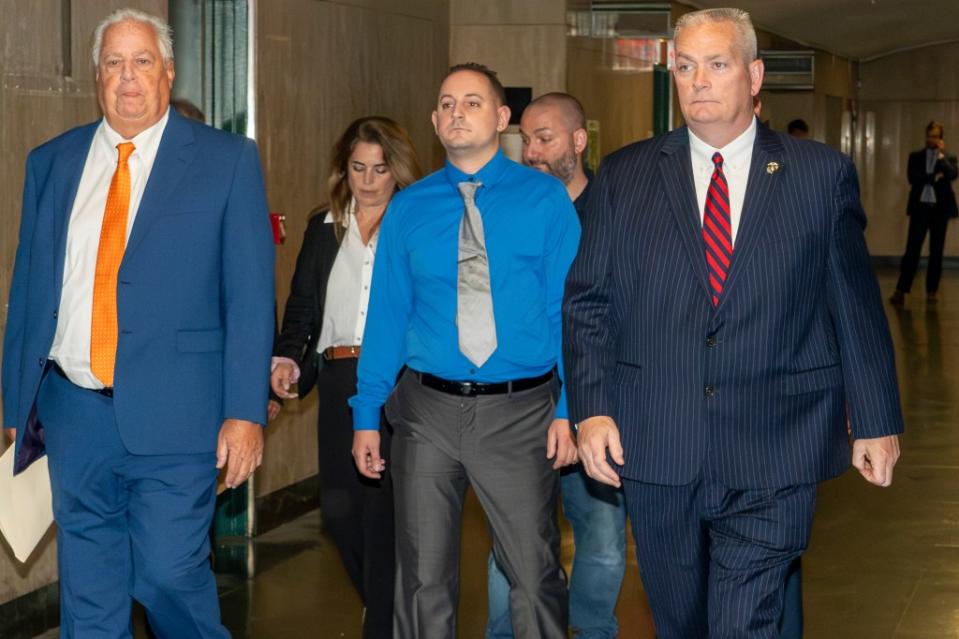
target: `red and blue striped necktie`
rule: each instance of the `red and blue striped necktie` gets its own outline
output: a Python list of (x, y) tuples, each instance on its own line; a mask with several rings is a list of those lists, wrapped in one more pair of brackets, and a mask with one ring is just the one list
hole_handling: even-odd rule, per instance
[(717, 151), (712, 157), (714, 168), (707, 194), (703, 220), (703, 234), (708, 272), (708, 278), (714, 306), (719, 304), (730, 266), (733, 252), (730, 206), (728, 184), (722, 168), (724, 157)]

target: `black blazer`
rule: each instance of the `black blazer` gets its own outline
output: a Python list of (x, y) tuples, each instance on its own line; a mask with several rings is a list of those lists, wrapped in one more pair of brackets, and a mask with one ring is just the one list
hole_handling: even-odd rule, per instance
[(332, 223), (325, 223), (327, 211), (320, 211), (309, 220), (291, 283), (290, 293), (286, 305), (281, 330), (274, 344), (274, 356), (291, 358), (298, 363), (301, 373), (298, 385), (298, 394), (301, 399), (307, 395), (314, 385), (322, 363), (316, 351), (321, 329), (328, 281), (339, 247)]
[[(959, 216), (956, 199), (951, 183), (959, 174), (957, 167), (957, 159), (955, 155), (948, 155), (937, 161), (932, 176), (926, 173), (926, 148), (911, 153), (908, 160), (907, 170), (908, 178), (911, 188), (908, 200), (907, 215), (912, 215), (914, 211), (926, 209), (927, 205), (921, 204), (920, 199), (924, 186), (930, 184), (934, 187), (937, 202), (934, 208), (951, 219)], [(935, 180), (937, 174), (943, 174), (941, 178)]]

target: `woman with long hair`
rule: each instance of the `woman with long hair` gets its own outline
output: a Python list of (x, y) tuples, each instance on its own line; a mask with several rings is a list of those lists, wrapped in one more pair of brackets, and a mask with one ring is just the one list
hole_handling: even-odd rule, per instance
[[(330, 204), (317, 208), (309, 222), (294, 273), (281, 329), (275, 344), (271, 388), (281, 398), (302, 398), (316, 385), (319, 395), (318, 426), (320, 501), (323, 524), (335, 542), (349, 576), (364, 603), (363, 638), (370, 639), (392, 637), (393, 586), (395, 570), (392, 482), (386, 472), (380, 480), (365, 479), (356, 471), (351, 454), (353, 436), (351, 412), (346, 400), (356, 392), (356, 367), (363, 335), (379, 226), (393, 193), (417, 180), (422, 173), (409, 135), (391, 119), (373, 116), (353, 121), (334, 146), (328, 188)], [(384, 420), (381, 430), (385, 439), (383, 449), (388, 455), (390, 430)], [(291, 384), (298, 384), (297, 393), (291, 393)]]

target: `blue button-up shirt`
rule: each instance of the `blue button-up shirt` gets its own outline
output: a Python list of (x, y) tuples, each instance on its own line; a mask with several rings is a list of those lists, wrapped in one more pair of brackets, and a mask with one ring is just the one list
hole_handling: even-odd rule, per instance
[[(551, 176), (513, 162), (500, 151), (475, 175), (467, 175), (448, 162), (445, 167), (396, 194), (386, 211), (380, 231), (362, 352), (358, 369), (358, 393), (350, 399), (357, 431), (379, 428), (379, 414), (403, 365), (452, 381), (499, 382), (542, 375), (556, 366), (562, 378), (561, 345), (561, 306), (565, 277), (577, 250), (581, 227), (563, 184)], [(475, 199), (482, 218), (490, 271), (497, 348), (483, 366), (477, 367), (459, 351), (456, 321), (458, 233), (465, 206), (456, 184), (473, 179), (480, 182)], [(567, 417), (564, 391), (556, 407), (556, 418)]]

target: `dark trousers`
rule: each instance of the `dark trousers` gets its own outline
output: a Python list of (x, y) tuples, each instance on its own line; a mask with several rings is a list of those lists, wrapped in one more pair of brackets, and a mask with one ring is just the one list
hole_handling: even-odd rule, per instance
[(707, 477), (683, 486), (661, 486), (624, 479), (627, 506), (634, 532), (640, 568), (654, 618), (658, 639), (779, 639), (787, 577), (795, 561), (807, 547), (812, 521), (817, 487), (813, 484), (762, 490), (732, 490)]
[[(351, 452), (353, 435), (352, 414), (346, 400), (356, 392), (356, 359), (325, 361), (316, 381), (319, 395), (318, 426), (320, 501), (323, 526), (333, 539), (341, 556), (345, 569), (366, 607), (363, 629), (363, 639), (389, 639), (392, 635), (395, 570), (394, 547), (393, 491), (391, 478), (387, 472), (381, 480), (364, 479), (356, 470)], [(389, 468), (390, 428), (381, 421), (381, 449)]]
[(387, 416), (394, 427), (392, 472), (395, 486), (397, 550), (396, 639), (442, 639), (456, 637), (456, 614), (459, 590), (459, 550), (463, 504), (467, 487), (472, 486), (489, 520), (496, 560), (510, 583), (510, 605), (514, 636), (526, 639), (553, 639), (567, 636), (567, 593), (560, 568), (557, 511), (559, 476), (546, 456), (546, 435), (555, 411), (556, 380), (528, 390), (509, 394), (468, 397), (455, 396), (420, 385), (416, 374), (407, 370), (387, 404)]
[(803, 639), (803, 617), (802, 586), (801, 577), (801, 559), (797, 558), (792, 564), (787, 575), (782, 615), (780, 620), (779, 631), (779, 639)]
[(931, 206), (924, 206), (919, 210), (915, 210), (910, 216), (906, 249), (901, 261), (899, 278), (896, 289), (904, 293), (909, 293), (917, 269), (926, 235), (929, 234), (929, 255), (926, 273), (926, 293), (933, 293), (937, 292), (942, 270), (943, 252), (949, 218)]
[(208, 533), (213, 515), (217, 472), (215, 454), (135, 455), (126, 449), (117, 426), (112, 399), (76, 386), (52, 370), (45, 375), (38, 397), (38, 415), (44, 429), (57, 531), (61, 626), (59, 635), (65, 639), (132, 639), (131, 606), (133, 598), (144, 605), (151, 629), (162, 639), (226, 639), (230, 635), (220, 622), (217, 590), (209, 559), (210, 548)]

